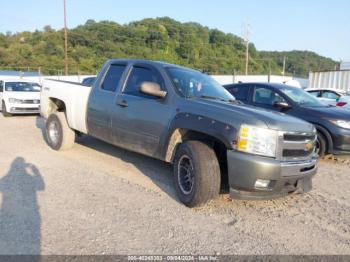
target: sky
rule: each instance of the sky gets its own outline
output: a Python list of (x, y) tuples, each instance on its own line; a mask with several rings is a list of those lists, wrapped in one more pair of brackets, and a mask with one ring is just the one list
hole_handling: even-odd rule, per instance
[[(308, 50), (336, 60), (350, 60), (350, 0), (344, 0), (219, 0), (98, 0), (67, 0), (68, 27), (72, 28), (85, 23), (89, 18), (97, 21), (110, 20), (122, 24), (147, 18), (153, 18), (167, 16), (182, 22), (197, 22), (210, 28), (216, 28), (227, 33), (232, 33), (243, 37), (243, 24), (250, 24), (250, 40), (258, 50), (280, 51), (299, 50)], [(3, 3), (0, 10), (0, 32), (4, 33), (8, 31), (15, 32), (41, 30), (46, 24), (58, 30), (63, 27), (63, 0), (1, 0)]]

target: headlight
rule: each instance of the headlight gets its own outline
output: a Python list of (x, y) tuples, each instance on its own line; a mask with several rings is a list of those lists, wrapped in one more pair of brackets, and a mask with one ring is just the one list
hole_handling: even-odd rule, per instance
[(329, 121), (336, 125), (343, 128), (348, 129), (350, 129), (350, 121), (342, 120), (331, 120)]
[(22, 100), (13, 98), (9, 98), (9, 102), (12, 103), (22, 103)]
[(271, 157), (276, 157), (276, 151), (278, 136), (278, 132), (270, 129), (260, 128), (246, 125), (242, 125), (240, 129), (238, 139), (237, 150), (243, 152), (259, 155)]

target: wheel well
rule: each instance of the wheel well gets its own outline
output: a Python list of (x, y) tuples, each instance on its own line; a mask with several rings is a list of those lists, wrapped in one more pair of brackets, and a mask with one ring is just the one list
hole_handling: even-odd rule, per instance
[(331, 153), (333, 147), (333, 143), (332, 138), (330, 134), (327, 130), (327, 129), (321, 126), (317, 125), (315, 125), (317, 132), (319, 132), (325, 137), (326, 141), (326, 153)]
[(222, 181), (225, 185), (228, 181), (227, 162), (227, 148), (225, 144), (217, 138), (207, 134), (196, 131), (184, 129), (176, 129), (170, 138), (166, 154), (166, 161), (172, 163), (173, 163), (178, 146), (183, 142), (191, 140), (200, 141), (206, 144), (213, 149), (217, 157), (220, 167), (221, 174), (222, 178)]
[(66, 111), (66, 107), (64, 102), (62, 100), (55, 98), (49, 98), (49, 109), (50, 113), (57, 112), (64, 112)]

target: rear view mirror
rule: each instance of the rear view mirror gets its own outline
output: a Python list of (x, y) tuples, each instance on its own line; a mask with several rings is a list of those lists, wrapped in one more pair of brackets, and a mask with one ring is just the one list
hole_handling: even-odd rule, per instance
[(162, 90), (161, 89), (160, 85), (156, 83), (152, 82), (143, 82), (140, 87), (140, 91), (145, 94), (160, 98), (164, 98), (167, 94), (167, 92)]
[(282, 109), (288, 109), (292, 107), (286, 102), (282, 102), (282, 101), (280, 102), (276, 102), (274, 103), (274, 107), (276, 107)]

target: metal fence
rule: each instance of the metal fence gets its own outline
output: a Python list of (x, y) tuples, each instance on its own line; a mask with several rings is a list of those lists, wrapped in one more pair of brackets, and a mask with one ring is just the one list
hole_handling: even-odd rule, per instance
[(327, 88), (338, 89), (346, 91), (350, 91), (350, 70), (343, 70), (341, 71), (336, 71), (314, 72), (310, 72), (309, 77), (309, 88)]

